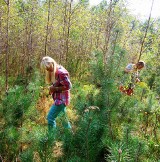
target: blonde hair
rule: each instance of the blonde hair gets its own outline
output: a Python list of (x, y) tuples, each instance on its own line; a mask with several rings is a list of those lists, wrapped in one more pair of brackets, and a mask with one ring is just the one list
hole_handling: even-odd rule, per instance
[[(46, 56), (42, 58), (41, 65), (41, 69), (44, 70), (45, 70), (45, 82), (48, 84), (56, 82), (55, 81), (55, 76), (57, 65), (58, 65), (55, 60), (48, 56)], [(52, 63), (53, 67), (53, 72), (47, 71), (47, 69), (46, 68), (51, 66)]]

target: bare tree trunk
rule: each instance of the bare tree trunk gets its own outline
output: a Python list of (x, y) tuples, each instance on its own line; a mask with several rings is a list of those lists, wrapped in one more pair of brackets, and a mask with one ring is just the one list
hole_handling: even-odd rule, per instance
[[(32, 6), (31, 14), (31, 20), (29, 29), (28, 42), (28, 67), (32, 66), (31, 65), (31, 61), (32, 49), (32, 28), (33, 24), (32, 26), (33, 22), (33, 8)], [(34, 4), (32, 4), (33, 7)]]
[(110, 4), (109, 8), (108, 17), (106, 22), (105, 37), (104, 53), (104, 59), (103, 60), (105, 65), (107, 62), (108, 49), (111, 33), (111, 28), (112, 30), (111, 25), (111, 19), (112, 5), (112, 0), (110, 0)]
[[(29, 45), (28, 38), (29, 36), (28, 31), (29, 29), (28, 28), (29, 18), (27, 18), (25, 30), (26, 32), (26, 34), (25, 39), (26, 37), (25, 44), (26, 44), (25, 47), (26, 45), (25, 50), (26, 51), (25, 54), (27, 55), (24, 57), (30, 59), (28, 58), (29, 52), (28, 43)], [(27, 61), (28, 61), (28, 60), (27, 59)], [(27, 65), (27, 64), (26, 63), (26, 65)], [(23, 66), (23, 65), (22, 64), (22, 66)]]
[[(0, 9), (0, 56), (3, 56), (2, 55), (2, 45), (3, 47), (2, 42), (2, 17), (1, 6)], [(3, 61), (0, 60), (0, 73), (2, 77), (3, 69), (3, 63), (2, 65)], [(0, 57), (1, 60), (2, 57)], [(3, 60), (4, 59), (2, 59), (2, 60)]]
[(71, 0), (69, 6), (68, 20), (67, 23), (68, 21), (67, 26), (68, 24), (67, 29), (66, 42), (66, 51), (65, 55), (66, 59), (66, 64), (68, 60), (69, 43), (70, 29), (71, 21), (72, 7), (72, 0)]
[(114, 55), (117, 42), (119, 31), (116, 31), (115, 38), (113, 44), (113, 49), (111, 54), (112, 56), (112, 61), (113, 59), (113, 55)]
[[(115, 52), (115, 47), (116, 49), (117, 42), (119, 31), (116, 31), (115, 36), (115, 38), (113, 42), (112, 41), (113, 46), (113, 50), (112, 50), (110, 64), (113, 65), (114, 64), (114, 60), (113, 56)], [(113, 73), (112, 67), (110, 70), (110, 74), (109, 72), (110, 76), (112, 76), (112, 71)], [(113, 76), (114, 76), (114, 75), (113, 74)]]
[(45, 52), (44, 53), (46, 57), (47, 54), (47, 46), (48, 42), (47, 44), (48, 40), (49, 27), (50, 19), (50, 12), (51, 0), (49, 0), (48, 5), (48, 13), (47, 24), (46, 31), (45, 44)]
[(63, 52), (60, 58), (60, 62), (62, 62), (63, 62), (63, 60), (65, 65), (68, 61), (69, 43), (70, 30), (71, 24), (71, 17), (73, 13), (72, 10), (72, 0), (68, 3), (68, 1), (66, 0), (65, 3), (64, 7), (64, 11), (63, 26), (63, 33), (62, 37), (63, 43), (62, 41), (63, 45)]
[(8, 80), (9, 66), (9, 24), (10, 10), (10, 2), (11, 1), (7, 0), (6, 5), (7, 3), (7, 20), (6, 35), (6, 57), (5, 61), (6, 67), (6, 74), (5, 85), (5, 89), (7, 93), (8, 91)]
[(96, 34), (96, 49), (100, 48), (99, 47), (99, 46), (100, 42), (99, 44), (100, 38), (100, 34), (102, 29), (101, 28), (102, 24), (101, 22), (100, 27), (97, 33)]
[(65, 2), (64, 8), (64, 12), (63, 25), (63, 33), (62, 37), (63, 51), (61, 56), (60, 57), (60, 62), (61, 64), (63, 59), (66, 60), (65, 56), (66, 52), (66, 39), (65, 41), (66, 36), (66, 32), (67, 18), (67, 0)]
[(150, 24), (151, 15), (154, 2), (154, 0), (152, 0), (152, 3), (149, 17), (147, 24), (145, 33), (144, 38), (143, 38), (141, 47), (139, 57), (137, 62), (139, 62), (142, 54), (144, 43), (147, 36), (148, 29)]

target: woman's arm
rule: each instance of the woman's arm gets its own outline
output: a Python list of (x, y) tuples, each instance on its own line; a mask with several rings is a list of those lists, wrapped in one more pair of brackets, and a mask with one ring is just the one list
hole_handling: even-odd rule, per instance
[(72, 85), (69, 78), (67, 74), (60, 74), (59, 77), (60, 86), (56, 85), (57, 84), (50, 86), (50, 93), (57, 92), (59, 92), (71, 89)]
[(66, 74), (61, 74), (59, 75), (60, 83), (62, 86), (60, 86), (60, 89), (64, 90), (68, 90), (71, 89), (72, 85), (70, 81), (69, 76)]
[(125, 73), (129, 73), (133, 71), (133, 66), (135, 65), (130, 63), (125, 67), (124, 71)]

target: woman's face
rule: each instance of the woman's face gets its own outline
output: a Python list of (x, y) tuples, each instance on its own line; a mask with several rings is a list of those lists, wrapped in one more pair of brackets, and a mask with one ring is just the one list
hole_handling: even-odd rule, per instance
[(53, 72), (54, 68), (53, 69), (53, 64), (51, 63), (50, 62), (46, 68), (47, 71), (52, 72)]
[(144, 67), (143, 64), (137, 64), (137, 69), (139, 69), (139, 70), (143, 68)]

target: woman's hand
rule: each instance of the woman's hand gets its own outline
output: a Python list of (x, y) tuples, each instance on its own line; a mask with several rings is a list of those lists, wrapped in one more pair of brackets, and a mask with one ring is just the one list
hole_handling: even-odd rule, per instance
[(53, 85), (49, 87), (49, 94), (53, 94), (55, 92), (60, 92), (66, 90), (66, 87), (65, 86), (55, 87)]
[(53, 85), (49, 87), (49, 93), (50, 95), (54, 93), (56, 91), (56, 87), (54, 87)]
[(136, 78), (136, 83), (141, 81), (140, 80), (139, 78)]

